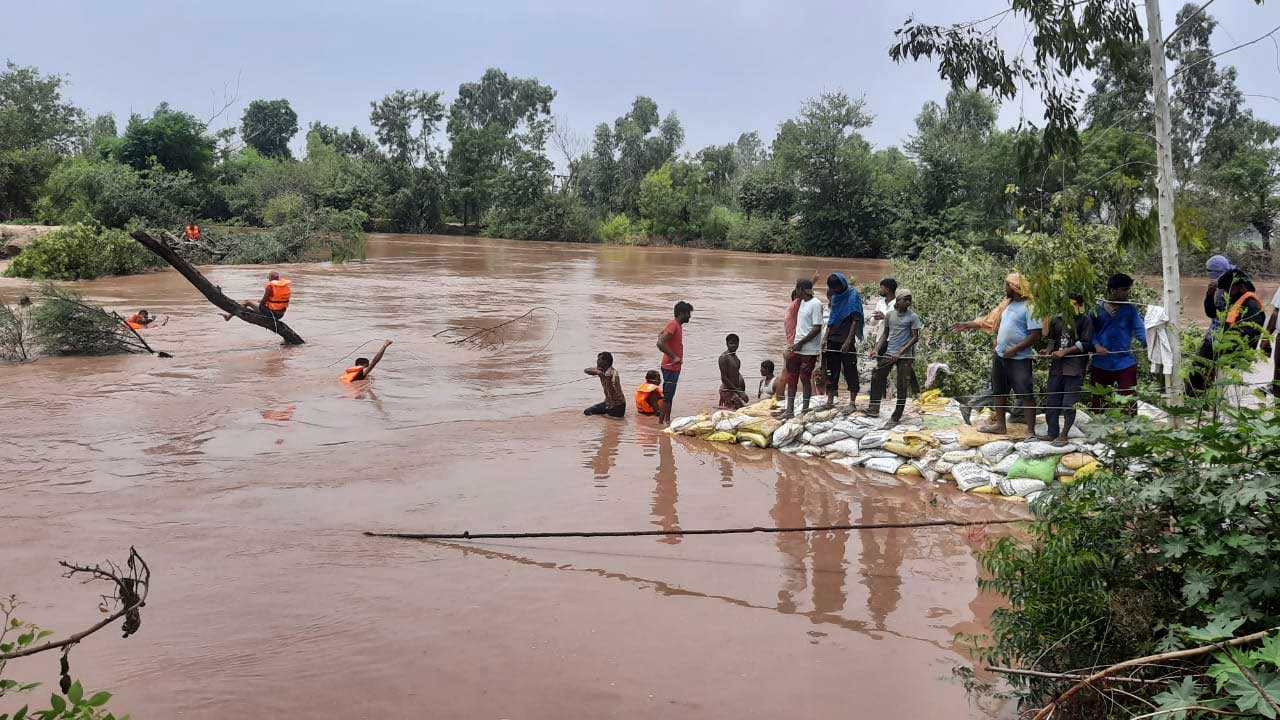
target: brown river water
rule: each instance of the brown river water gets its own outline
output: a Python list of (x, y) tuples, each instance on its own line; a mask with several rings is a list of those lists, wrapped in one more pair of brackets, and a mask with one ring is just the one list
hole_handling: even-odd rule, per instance
[[(957, 633), (983, 633), (996, 600), (977, 591), (975, 551), (990, 536), (964, 527), (801, 534), (534, 540), (456, 543), (375, 539), (361, 531), (519, 531), (701, 528), (1019, 517), (1022, 508), (915, 480), (855, 475), (833, 464), (661, 435), (652, 418), (583, 418), (581, 409), (601, 399), (599, 382), (582, 374), (600, 349), (614, 352), (628, 394), (658, 362), (655, 338), (680, 298), (694, 304), (676, 415), (715, 404), (724, 334), (741, 334), (744, 372), (754, 393), (760, 359), (780, 360), (782, 310), (795, 277), (838, 269), (865, 283), (885, 272), (886, 264), (671, 249), (524, 243), (435, 236), (374, 236), (365, 262), (286, 266), (296, 292), (286, 320), (309, 342), (284, 349), (270, 333), (238, 321), (227, 323), (175, 272), (78, 283), (92, 300), (129, 312), (141, 306), (171, 319), (147, 337), (175, 357), (52, 358), (10, 368), (0, 407), (0, 592), (21, 594), (26, 617), (64, 633), (83, 628), (98, 618), (96, 590), (59, 577), (56, 560), (122, 560), (132, 544), (149, 560), (155, 579), (140, 633), (124, 641), (112, 630), (91, 637), (72, 652), (72, 670), (89, 688), (114, 690), (113, 709), (140, 718), (314, 717), (561, 718), (837, 717), (982, 718), (1002, 713), (969, 698), (951, 672), (967, 661)], [(432, 335), (451, 325), (493, 325), (537, 306), (548, 308), (511, 327), (497, 350), (452, 346)], [(342, 386), (336, 380), (355, 346), (380, 337), (396, 341), (366, 387)], [(233, 297), (257, 298), (266, 269), (223, 267), (208, 272)], [(56, 657), (10, 664), (17, 677), (56, 682)], [(6, 279), (0, 289), (10, 295), (26, 286)]]

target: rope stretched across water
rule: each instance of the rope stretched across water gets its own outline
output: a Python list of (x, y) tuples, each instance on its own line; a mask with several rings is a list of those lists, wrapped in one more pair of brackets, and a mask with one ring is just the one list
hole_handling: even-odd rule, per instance
[(715, 535), (765, 533), (825, 532), (832, 531), (921, 528), (950, 526), (959, 527), (1026, 522), (1026, 519), (997, 519), (993, 520), (938, 520), (892, 523), (866, 523), (786, 527), (754, 527), (678, 530), (595, 531), (532, 532), (516, 533), (473, 533), (466, 531), (459, 533), (393, 533), (365, 531), (364, 535), (371, 537), (399, 539), (434, 540), (519, 539), (668, 536)]

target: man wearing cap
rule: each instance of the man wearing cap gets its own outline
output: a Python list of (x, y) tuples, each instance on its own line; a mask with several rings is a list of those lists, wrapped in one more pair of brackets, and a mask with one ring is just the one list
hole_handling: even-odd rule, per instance
[(918, 342), (922, 320), (911, 309), (913, 298), (909, 289), (897, 289), (893, 308), (885, 314), (883, 328), (879, 339), (869, 355), (876, 362), (872, 377), (870, 404), (867, 411), (868, 416), (878, 417), (881, 401), (885, 394), (889, 374), (896, 368), (896, 404), (891, 420), (895, 423), (900, 421), (904, 412), (911, 379), (914, 375), (914, 348)]

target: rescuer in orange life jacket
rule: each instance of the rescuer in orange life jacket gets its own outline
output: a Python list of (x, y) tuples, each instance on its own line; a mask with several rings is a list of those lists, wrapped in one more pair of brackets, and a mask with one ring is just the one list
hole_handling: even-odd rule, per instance
[(372, 371), (381, 360), (386, 350), (393, 342), (389, 340), (385, 340), (383, 346), (371, 360), (367, 358), (357, 358), (353, 366), (346, 369), (343, 374), (339, 377), (339, 381), (343, 383), (351, 383), (366, 379)]
[(132, 330), (142, 330), (146, 328), (154, 322), (156, 318), (150, 315), (146, 309), (141, 309), (136, 313), (129, 317), (126, 322)]
[[(242, 307), (274, 320), (282, 319), (288, 307), (291, 296), (291, 285), (289, 280), (281, 278), (278, 272), (272, 270), (269, 274), (263, 297), (258, 303), (247, 301), (242, 302)], [(230, 320), (231, 314), (223, 313), (224, 320)]]
[(199, 241), (201, 234), (201, 229), (197, 224), (191, 223), (184, 227), (184, 239), (191, 241)]

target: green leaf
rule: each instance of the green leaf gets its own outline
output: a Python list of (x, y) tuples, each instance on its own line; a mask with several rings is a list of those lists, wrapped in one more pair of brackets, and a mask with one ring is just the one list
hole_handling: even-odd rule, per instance
[(13, 716), (13, 720), (23, 720), (26, 718), (28, 711), (28, 706), (25, 705), (17, 711)]
[(110, 700), (112, 693), (105, 691), (101, 691), (89, 698), (87, 704), (92, 707), (100, 707)]
[(77, 680), (72, 684), (67, 693), (67, 697), (73, 705), (79, 705), (83, 697), (83, 688), (80, 682)]
[(42, 630), (37, 633), (35, 640), (39, 640), (54, 634), (53, 631), (46, 630)]
[(1191, 639), (1205, 643), (1215, 642), (1233, 637), (1236, 630), (1246, 622), (1244, 618), (1224, 618), (1214, 619), (1204, 627), (1196, 628), (1183, 628), (1184, 633)]
[(1280, 669), (1280, 634), (1268, 636), (1264, 639), (1261, 647), (1249, 653), (1255, 660), (1268, 663)]
[[(1238, 709), (1243, 712), (1255, 712), (1273, 720), (1277, 717), (1274, 709), (1268, 699), (1259, 693), (1258, 689), (1244, 677), (1232, 678), (1227, 688), (1228, 692), (1234, 697), (1234, 701)], [(1254, 678), (1264, 693), (1273, 700), (1280, 700), (1280, 673), (1273, 673), (1255, 672)]]
[[(1159, 704), (1157, 709), (1164, 710), (1203, 704), (1200, 698), (1201, 689), (1191, 677), (1183, 677), (1181, 684), (1170, 684), (1167, 690), (1151, 698)], [(1170, 720), (1185, 720), (1189, 713), (1184, 710), (1168, 713), (1164, 716)]]
[(13, 643), (0, 643), (0, 653), (7, 653), (12, 651), (14, 646)]
[(1195, 606), (1207, 599), (1211, 591), (1211, 587), (1203, 576), (1188, 574), (1188, 579), (1182, 589), (1184, 600), (1188, 606)]
[(60, 714), (66, 709), (66, 703), (63, 697), (55, 693), (51, 695), (50, 704), (55, 713)]
[(28, 632), (21, 635), (17, 638), (17, 643), (19, 647), (22, 647), (28, 645), (33, 641), (34, 637), (34, 632)]
[(1185, 555), (1189, 550), (1189, 545), (1185, 537), (1179, 536), (1173, 536), (1166, 540), (1162, 544), (1162, 552), (1165, 558), (1170, 559), (1176, 559)]

